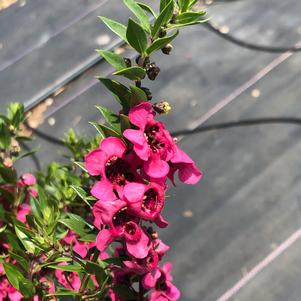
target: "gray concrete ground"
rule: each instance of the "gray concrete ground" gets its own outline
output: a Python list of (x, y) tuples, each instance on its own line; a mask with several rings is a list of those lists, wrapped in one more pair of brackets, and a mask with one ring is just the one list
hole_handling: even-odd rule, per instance
[[(234, 128), (184, 136), (180, 144), (193, 157), (204, 172), (204, 177), (198, 186), (189, 187), (180, 185), (172, 190), (166, 206), (166, 217), (170, 222), (170, 227), (161, 234), (172, 247), (167, 259), (174, 262), (175, 281), (182, 291), (182, 300), (193, 301), (236, 300), (243, 301), (301, 301), (301, 267), (300, 236), (293, 240), (288, 240), (301, 226), (300, 210), (301, 190), (300, 186), (301, 174), (300, 164), (301, 138), (300, 128), (296, 125), (278, 124)], [(171, 131), (198, 126), (203, 115), (226, 98), (233, 100), (208, 120), (206, 124), (240, 120), (251, 118), (289, 116), (299, 117), (301, 113), (299, 98), (301, 91), (300, 78), (301, 54), (286, 55), (262, 53), (244, 49), (228, 43), (200, 26), (185, 29), (175, 44), (175, 51), (169, 58), (159, 56), (155, 58), (162, 70), (158, 82), (148, 84), (154, 92), (155, 98), (168, 100), (174, 108), (166, 120)], [(115, 0), (91, 14), (28, 55), (8, 67), (0, 73), (1, 103), (15, 99), (27, 102), (53, 84), (58, 77), (65, 75), (93, 54), (93, 49), (97, 47), (97, 37), (103, 35), (104, 30), (94, 17), (98, 14), (113, 16), (120, 20), (127, 18), (124, 13), (115, 7)], [(220, 1), (208, 8), (215, 22), (229, 28), (231, 33), (243, 39), (267, 45), (293, 45), (301, 40), (301, 2), (297, 0)], [(39, 129), (56, 137), (63, 137), (63, 133), (72, 126), (81, 134), (92, 135), (94, 130), (88, 126), (88, 121), (100, 118), (92, 105), (99, 104), (116, 108), (111, 96), (94, 80), (94, 74), (109, 73), (108, 65), (101, 63), (69, 85), (65, 91), (53, 99), (54, 103), (46, 113), (46, 120)], [(22, 12), (21, 8), (12, 7), (0, 13), (0, 27), (10, 28), (0, 32), (0, 44), (3, 37), (6, 42), (19, 31), (22, 22), (14, 19), (7, 24), (7, 20), (16, 14), (30, 15), (37, 9), (42, 23), (60, 27), (59, 22), (69, 22), (76, 14), (95, 5), (95, 1), (72, 3), (63, 0), (58, 4), (45, 0), (40, 2), (28, 1), (29, 8)], [(61, 149), (38, 138), (35, 142), (40, 146), (39, 160), (44, 163), (60, 157)], [(249, 273), (269, 256), (275, 260), (264, 265), (232, 296), (220, 298), (244, 277), (251, 277)], [(31, 25), (33, 30), (18, 34), (31, 48), (43, 35), (34, 21)], [(4, 47), (0, 52), (0, 65), (4, 66), (16, 53)], [(16, 40), (10, 49), (18, 50), (23, 44)], [(32, 160), (28, 159), (23, 168), (33, 168)], [(51, 127), (48, 122), (49, 117), (55, 118), (55, 124)], [(278, 253), (283, 242), (287, 242), (282, 254)], [(251, 78), (254, 84), (245, 86)]]

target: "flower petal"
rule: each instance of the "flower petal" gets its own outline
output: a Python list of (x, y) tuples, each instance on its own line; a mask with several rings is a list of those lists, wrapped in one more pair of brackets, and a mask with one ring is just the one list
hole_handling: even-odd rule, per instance
[(169, 172), (169, 166), (167, 162), (163, 160), (161, 160), (159, 156), (151, 156), (149, 160), (143, 164), (143, 167), (146, 174), (152, 178), (162, 178), (166, 176)]
[(145, 186), (144, 184), (136, 183), (129, 183), (125, 185), (123, 192), (123, 194), (126, 199), (128, 203), (133, 204), (138, 203), (140, 204), (144, 195), (145, 190)]
[(104, 179), (95, 183), (91, 190), (91, 194), (95, 197), (100, 200), (105, 201), (115, 200), (116, 198), (116, 196), (113, 190), (113, 184), (110, 182)]
[(110, 157), (113, 156), (122, 157), (122, 156), (126, 150), (126, 146), (122, 140), (116, 137), (110, 137), (103, 139), (100, 144), (100, 148)]
[(129, 119), (131, 123), (137, 126), (141, 129), (144, 129), (145, 126), (148, 121), (153, 119), (154, 113), (152, 108), (152, 104), (151, 104), (147, 102), (143, 102), (136, 106), (131, 109), (129, 113)]
[(128, 129), (123, 132), (124, 137), (125, 137), (131, 142), (135, 145), (137, 144), (138, 145), (143, 146), (146, 141), (146, 139), (143, 132), (144, 131), (132, 129)]
[(142, 231), (141, 232), (141, 236), (139, 240), (134, 242), (130, 241), (126, 241), (126, 245), (128, 253), (134, 257), (137, 258), (141, 259), (146, 257), (148, 255), (149, 249), (148, 242), (149, 244), (149, 239), (147, 235)]
[(106, 229), (102, 229), (98, 234), (96, 238), (96, 245), (97, 249), (101, 251), (101, 252), (105, 251), (108, 247), (114, 240), (115, 239), (114, 235), (112, 235), (111, 231)]
[(144, 276), (142, 280), (142, 284), (145, 289), (149, 290), (155, 287), (156, 281), (160, 278), (161, 274), (160, 270), (157, 267), (156, 269), (148, 273)]
[(181, 165), (179, 169), (179, 179), (183, 182), (187, 184), (195, 184), (202, 178), (202, 174), (196, 166), (195, 164), (184, 164), (186, 163), (182, 164)]
[(85, 162), (85, 167), (88, 171), (89, 174), (94, 176), (102, 174), (103, 172), (107, 157), (105, 153), (101, 150), (100, 149), (96, 149), (92, 151), (87, 155), (86, 155), (84, 160)]

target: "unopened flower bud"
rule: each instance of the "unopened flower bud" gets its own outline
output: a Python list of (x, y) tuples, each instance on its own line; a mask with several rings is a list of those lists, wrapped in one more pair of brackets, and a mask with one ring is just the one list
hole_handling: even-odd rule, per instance
[(146, 67), (146, 71), (149, 79), (151, 80), (155, 80), (158, 75), (160, 71), (160, 69), (154, 62), (149, 64)]
[(168, 114), (171, 109), (171, 107), (169, 103), (165, 101), (164, 101), (157, 103), (153, 105), (155, 111), (160, 114)]
[(132, 65), (131, 60), (128, 58), (123, 58), (125, 63), (127, 67), (131, 67)]
[(16, 129), (15, 128), (13, 125), (9, 125), (9, 131), (13, 134), (14, 134)]
[(161, 50), (164, 54), (169, 55), (173, 48), (174, 47), (170, 44), (168, 44), (163, 48)]
[(13, 162), (12, 159), (7, 157), (7, 158), (4, 159), (3, 164), (6, 168), (11, 168), (13, 166)]
[(157, 35), (161, 38), (165, 36), (166, 36), (167, 32), (166, 34), (166, 30), (162, 29), (158, 32), (160, 33)]

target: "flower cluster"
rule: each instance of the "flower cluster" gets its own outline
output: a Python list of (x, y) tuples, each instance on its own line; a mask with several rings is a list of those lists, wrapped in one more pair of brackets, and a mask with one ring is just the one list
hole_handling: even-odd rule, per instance
[[(154, 223), (161, 228), (165, 228), (168, 224), (161, 214), (164, 207), (168, 177), (174, 184), (174, 176), (177, 171), (181, 181), (187, 184), (194, 184), (198, 182), (202, 175), (190, 157), (178, 147), (175, 141), (165, 127), (163, 123), (155, 119), (155, 111), (151, 103), (143, 102), (133, 107), (129, 113), (129, 118), (132, 128), (123, 131), (123, 138), (109, 137), (102, 140), (98, 148), (90, 152), (85, 158), (85, 166), (90, 175), (100, 177), (91, 190), (91, 194), (98, 199), (93, 208), (93, 212), (95, 219), (94, 224), (99, 230), (95, 245), (102, 253), (114, 242), (120, 243), (115, 246), (115, 255), (123, 258), (124, 268), (114, 270), (114, 284), (123, 284), (130, 288), (138, 278), (140, 289), (139, 293), (143, 296), (147, 294), (149, 301), (175, 301), (179, 299), (180, 292), (172, 283), (172, 278), (170, 274), (171, 264), (166, 262), (161, 268), (158, 264), (169, 247), (160, 240), (157, 233), (147, 222)], [(112, 290), (110, 294), (112, 300), (121, 300)]]

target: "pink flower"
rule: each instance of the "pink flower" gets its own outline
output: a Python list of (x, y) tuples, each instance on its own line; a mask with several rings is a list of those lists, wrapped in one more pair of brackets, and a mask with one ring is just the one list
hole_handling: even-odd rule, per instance
[(55, 276), (60, 284), (64, 286), (65, 288), (75, 290), (79, 290), (81, 283), (81, 281), (77, 273), (73, 272), (65, 272), (61, 270), (57, 269), (56, 271), (55, 269)]
[(179, 179), (183, 182), (187, 184), (195, 184), (201, 179), (202, 175), (202, 174), (199, 170), (194, 163), (194, 161), (184, 152), (179, 148), (175, 145), (175, 151), (174, 155), (171, 159), (170, 162), (170, 171), (169, 176), (172, 182), (174, 183), (173, 176), (174, 178), (174, 174), (178, 169), (179, 173)]
[(2, 278), (4, 279), (0, 280), (0, 301), (7, 300), (7, 299), (13, 301), (18, 301), (22, 300), (23, 297), (21, 293), (10, 284), (6, 278)]
[(160, 214), (164, 206), (164, 189), (159, 185), (155, 183), (149, 183), (149, 185), (142, 184), (138, 183), (128, 183), (124, 188), (124, 198), (127, 202), (130, 211), (136, 216), (145, 220), (155, 221), (158, 225), (163, 227), (167, 226)]
[(126, 129), (123, 134), (129, 141), (133, 143), (134, 152), (143, 160), (143, 168), (148, 175), (153, 178), (161, 178), (166, 176), (169, 171), (169, 166), (167, 163), (172, 157), (174, 153), (173, 149), (175, 144), (172, 138), (162, 122), (156, 121), (154, 119), (155, 114), (150, 103), (144, 102), (132, 108), (129, 113), (129, 121), (139, 129)]
[(104, 201), (117, 199), (116, 192), (120, 198), (121, 196), (123, 186), (128, 182), (136, 179), (137, 175), (133, 168), (135, 162), (131, 162), (125, 155), (126, 150), (126, 146), (123, 141), (115, 137), (110, 137), (102, 140), (99, 148), (92, 151), (85, 158), (85, 166), (90, 175), (96, 176), (101, 175), (101, 180), (96, 183), (91, 190), (91, 194), (95, 197)]
[(157, 268), (157, 267), (159, 260), (158, 254), (152, 249), (150, 249), (146, 257), (142, 259), (137, 259), (133, 258), (131, 261), (129, 260), (123, 262), (125, 266), (127, 271), (130, 271), (135, 273), (139, 275), (143, 275), (144, 274), (152, 271)]
[(18, 211), (16, 215), (16, 218), (23, 223), (27, 222), (26, 221), (26, 217), (31, 211), (31, 209), (30, 205), (26, 204), (21, 204), (18, 209)]
[(97, 248), (101, 251), (105, 251), (108, 246), (114, 241), (119, 238), (124, 238), (125, 240), (127, 250), (129, 254), (137, 258), (143, 258), (147, 256), (149, 248), (148, 246), (149, 240), (148, 236), (142, 230), (138, 225), (139, 219), (136, 218), (128, 213), (126, 201), (118, 200), (113, 201), (105, 201), (107, 202), (100, 201), (96, 202), (93, 208), (93, 212), (96, 220), (100, 219), (109, 229), (102, 229), (97, 236), (96, 243)]
[(89, 249), (93, 247), (96, 244), (92, 242), (92, 243), (79, 242), (77, 239), (76, 235), (71, 231), (69, 231), (67, 235), (68, 236), (65, 236), (63, 240), (68, 244), (73, 244), (73, 250), (83, 258), (85, 258)]
[(155, 289), (149, 296), (149, 301), (177, 301), (180, 297), (180, 292), (172, 283), (172, 277), (170, 273), (172, 268), (172, 264), (168, 262), (163, 265), (162, 269), (161, 267), (151, 273), (146, 274), (143, 278), (142, 283), (145, 289)]
[(22, 187), (27, 186), (32, 186), (36, 184), (36, 178), (30, 173), (27, 173), (23, 174), (18, 182), (18, 186)]

